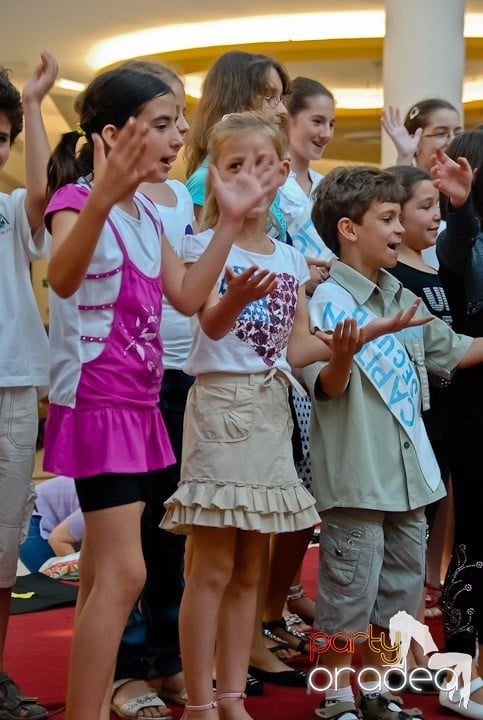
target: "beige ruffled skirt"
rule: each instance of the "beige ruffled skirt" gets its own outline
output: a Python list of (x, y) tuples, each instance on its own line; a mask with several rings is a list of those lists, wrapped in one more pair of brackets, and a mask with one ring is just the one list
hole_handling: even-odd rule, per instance
[(274, 369), (266, 372), (249, 375), (214, 373), (199, 375), (189, 392), (185, 414), (181, 479), (177, 490), (165, 503), (166, 512), (160, 527), (177, 533), (189, 533), (193, 525), (216, 527), (233, 527), (265, 533), (291, 532), (313, 526), (320, 521), (312, 495), (305, 489), (297, 475), (293, 459), (291, 436), (293, 426), (288, 399), (288, 380), (284, 374)]

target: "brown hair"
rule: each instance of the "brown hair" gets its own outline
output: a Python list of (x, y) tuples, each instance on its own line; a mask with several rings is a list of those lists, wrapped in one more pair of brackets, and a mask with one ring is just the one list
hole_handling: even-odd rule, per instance
[(280, 76), (284, 95), (288, 94), (290, 87), (290, 80), (287, 72), (281, 64), (267, 55), (249, 53), (237, 50), (233, 50), (220, 55), (210, 68), (204, 80), (202, 93), (186, 144), (185, 154), (187, 167), (186, 172), (189, 178), (208, 154), (208, 137), (212, 126), (226, 114), (254, 110), (257, 96), (270, 94), (272, 91), (267, 79), (270, 69), (274, 68)]
[(21, 94), (9, 79), (8, 70), (0, 66), (0, 114), (4, 116), (11, 125), (10, 138), (10, 144), (11, 146), (23, 128), (23, 109), (22, 105)]
[(456, 112), (459, 115), (458, 109), (449, 102), (438, 98), (430, 98), (413, 104), (407, 113), (404, 121), (404, 125), (410, 135), (414, 135), (418, 128), (426, 128), (430, 123), (430, 117), (436, 110), (444, 109)]
[(316, 188), (313, 195), (313, 205), (311, 217), (318, 234), (322, 237), (327, 245), (336, 255), (340, 255), (340, 245), (337, 226), (340, 218), (347, 217), (360, 224), (364, 216), (374, 202), (387, 202), (403, 204), (405, 191), (391, 173), (372, 166), (360, 165), (339, 167), (335, 168), (325, 175)]

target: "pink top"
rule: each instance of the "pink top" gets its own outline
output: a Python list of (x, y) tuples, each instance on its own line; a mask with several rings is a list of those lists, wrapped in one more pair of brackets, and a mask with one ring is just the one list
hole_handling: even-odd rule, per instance
[[(50, 402), (45, 432), (44, 467), (48, 471), (77, 478), (106, 473), (137, 473), (164, 468), (175, 461), (161, 413), (157, 405), (163, 372), (162, 357), (162, 343), (159, 331), (161, 316), (162, 287), (160, 274), (152, 278), (143, 273), (129, 257), (122, 239), (110, 215), (107, 221), (122, 251), (123, 261), (120, 267), (110, 268), (103, 272), (87, 273), (83, 283), (96, 283), (115, 273), (122, 272), (119, 294), (113, 302), (96, 305), (77, 305), (79, 311), (95, 312), (107, 307), (113, 308), (114, 314), (111, 329), (107, 337), (95, 337), (79, 334), (79, 343), (103, 343), (102, 351), (93, 359), (82, 363), (73, 406)], [(72, 185), (70, 192), (63, 193), (60, 206), (56, 192), (49, 204), (46, 215), (64, 208), (80, 209), (88, 194), (87, 187)], [(139, 210), (149, 216), (156, 229), (154, 236), (160, 244), (160, 221), (144, 202), (137, 196)], [(73, 357), (73, 369), (78, 359)]]

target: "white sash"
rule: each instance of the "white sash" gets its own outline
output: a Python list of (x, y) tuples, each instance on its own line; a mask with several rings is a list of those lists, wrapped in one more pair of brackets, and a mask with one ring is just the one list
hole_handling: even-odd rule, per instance
[[(428, 486), (435, 492), (441, 481), (441, 474), (424, 425), (420, 410), (420, 385), (416, 369), (403, 344), (399, 342), (396, 334), (387, 334), (365, 344), (355, 356), (354, 360), (378, 393), (409, 438), (415, 450), (422, 473)], [(309, 305), (310, 322), (312, 330), (315, 326), (322, 330), (333, 330), (338, 322), (348, 316), (357, 319), (358, 326), (364, 326), (376, 317), (365, 307), (357, 306), (351, 294), (330, 278), (319, 286)], [(422, 335), (422, 327), (413, 327), (401, 332), (416, 337)]]
[(294, 247), (307, 257), (314, 259), (326, 260), (330, 260), (336, 256), (326, 245), (315, 229), (311, 217), (311, 206), (309, 203), (292, 222), (287, 229)]

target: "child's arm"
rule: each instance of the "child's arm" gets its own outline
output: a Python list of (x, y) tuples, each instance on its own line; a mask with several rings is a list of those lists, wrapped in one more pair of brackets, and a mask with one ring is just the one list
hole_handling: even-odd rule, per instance
[(74, 553), (76, 551), (74, 546), (75, 540), (71, 533), (67, 518), (66, 518), (53, 529), (49, 536), (48, 541), (49, 544), (52, 548), (56, 556), (60, 557)]
[(133, 193), (141, 181), (154, 172), (153, 164), (147, 166), (142, 164), (145, 147), (145, 136), (149, 128), (147, 124), (130, 118), (120, 132), (115, 143), (106, 157), (103, 141), (99, 135), (93, 134), (92, 138), (94, 145), (94, 182), (85, 204), (80, 212), (68, 210), (58, 212), (52, 215), (52, 243), (51, 256), (47, 272), (47, 279), (52, 289), (61, 297), (69, 297), (77, 291), (89, 266), (98, 240), (111, 209), (116, 203)]
[(420, 138), (424, 128), (418, 128), (413, 137), (409, 134), (402, 121), (399, 108), (397, 107), (389, 106), (388, 109), (384, 109), (381, 116), (381, 123), (383, 128), (391, 139), (397, 151), (396, 165), (411, 165), (415, 154), (419, 146)]
[(480, 363), (483, 363), (483, 337), (474, 338), (467, 352), (460, 361), (457, 366), (459, 368), (467, 368)]
[(53, 85), (57, 76), (58, 68), (55, 58), (44, 50), (41, 54), (41, 61), (31, 77), (25, 83), (22, 94), (22, 103), (24, 112), (25, 130), (25, 152), (26, 186), (25, 208), (32, 234), (43, 226), (43, 219), (46, 203), (47, 166), (50, 154), (50, 148), (41, 112), (41, 103)]
[(271, 293), (277, 287), (276, 273), (271, 273), (267, 270), (258, 271), (257, 266), (252, 266), (237, 275), (230, 267), (226, 267), (227, 290), (220, 299), (216, 290), (211, 292), (207, 302), (199, 312), (199, 318), (200, 326), (208, 337), (213, 340), (218, 340), (225, 336), (231, 329), (240, 313), (246, 305)]
[[(317, 329), (315, 335), (310, 335), (308, 310), (304, 292), (302, 299), (299, 290), (299, 295), (294, 325), (289, 341), (287, 353), (288, 362), (294, 367), (303, 367), (318, 360), (327, 360), (330, 356), (329, 346), (331, 348), (335, 331), (339, 328), (340, 333), (345, 326), (345, 332), (349, 332), (343, 321), (337, 324), (334, 332), (329, 334)], [(415, 317), (416, 312), (422, 302), (422, 298), (417, 298), (407, 310), (401, 310), (392, 317), (376, 318), (363, 327), (359, 328), (355, 327), (351, 329), (349, 338), (344, 334), (344, 339), (356, 342), (357, 348), (355, 352), (359, 351), (363, 344), (385, 334), (397, 332), (405, 328), (419, 326), (429, 322), (434, 318), (428, 315)], [(322, 348), (319, 341), (323, 341)]]
[(267, 194), (274, 191), (279, 185), (282, 171), (279, 164), (272, 164), (271, 158), (266, 158), (256, 166), (254, 160), (254, 151), (244, 161), (238, 173), (231, 175), (229, 180), (221, 181), (217, 170), (212, 164), (209, 168), (212, 186), (218, 204), (220, 216), (210, 243), (198, 260), (188, 270), (164, 237), (163, 242), (163, 286), (167, 299), (178, 311), (191, 316), (200, 310), (216, 283), (224, 267), (232, 243), (242, 226), (244, 218), (251, 208), (256, 207)]

